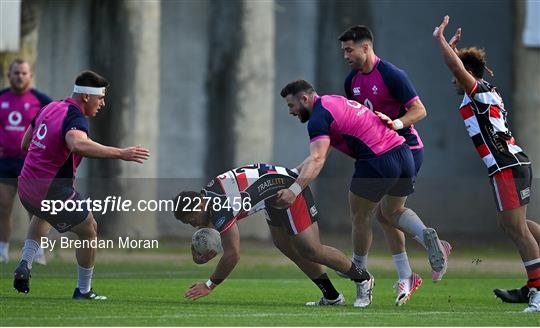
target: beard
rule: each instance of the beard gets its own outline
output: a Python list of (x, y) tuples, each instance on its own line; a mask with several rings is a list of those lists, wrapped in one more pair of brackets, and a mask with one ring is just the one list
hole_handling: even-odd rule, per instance
[(298, 116), (301, 122), (301, 123), (305, 123), (309, 120), (310, 116), (310, 113), (307, 107), (300, 105)]

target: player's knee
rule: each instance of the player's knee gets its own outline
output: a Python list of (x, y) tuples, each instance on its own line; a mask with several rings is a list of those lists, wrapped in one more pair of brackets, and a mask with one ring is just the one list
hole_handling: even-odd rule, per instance
[(89, 215), (85, 221), (83, 226), (79, 229), (76, 232), (80, 239), (93, 239), (97, 238), (97, 223), (91, 214), (89, 214)]
[(320, 257), (321, 251), (320, 253), (320, 248), (314, 245), (308, 244), (297, 245), (297, 249), (301, 256), (306, 259), (310, 261), (319, 263), (320, 261)]

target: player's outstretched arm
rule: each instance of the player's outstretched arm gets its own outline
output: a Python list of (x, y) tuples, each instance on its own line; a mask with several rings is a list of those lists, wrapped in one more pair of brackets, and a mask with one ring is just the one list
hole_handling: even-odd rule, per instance
[(295, 183), (286, 189), (282, 189), (277, 192), (275, 206), (278, 208), (286, 208), (292, 205), (298, 195), (307, 186), (318, 176), (324, 165), (330, 150), (330, 138), (324, 138), (315, 141), (310, 144), (310, 154), (303, 162), (300, 174)]
[(123, 149), (114, 147), (105, 146), (89, 139), (86, 133), (80, 130), (71, 130), (66, 133), (65, 139), (68, 147), (72, 152), (85, 157), (96, 158), (104, 158), (121, 159), (127, 161), (132, 161), (140, 163), (149, 158), (149, 150), (146, 149), (139, 146), (124, 148)]
[(240, 240), (239, 231), (237, 225), (233, 224), (230, 228), (221, 235), (221, 239), (223, 250), (223, 254), (214, 272), (207, 283), (200, 282), (192, 285), (190, 287), (184, 296), (189, 299), (194, 300), (209, 295), (215, 287), (228, 277), (235, 267), (239, 260), (240, 256)]
[(440, 25), (436, 27), (433, 33), (433, 37), (437, 40), (442, 51), (445, 62), (455, 77), (468, 94), (472, 91), (476, 84), (476, 80), (465, 68), (462, 62), (457, 55), (454, 49), (461, 36), (461, 31), (459, 28), (451, 41), (452, 45), (447, 42), (444, 35), (444, 31), (449, 22), (449, 17), (447, 14)]

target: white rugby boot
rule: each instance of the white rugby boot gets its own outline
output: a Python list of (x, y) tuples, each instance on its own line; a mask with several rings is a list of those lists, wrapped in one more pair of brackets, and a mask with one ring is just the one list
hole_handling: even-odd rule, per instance
[(394, 286), (397, 294), (396, 300), (395, 302), (396, 306), (400, 306), (404, 304), (409, 300), (411, 296), (422, 283), (422, 278), (417, 274), (413, 272), (410, 278), (406, 279), (402, 279), (398, 280)]
[(340, 293), (338, 297), (334, 300), (330, 300), (324, 297), (322, 297), (319, 301), (309, 302), (308, 302), (304, 305), (309, 306), (343, 306), (346, 304), (344, 295)]
[(356, 307), (364, 308), (368, 306), (372, 303), (372, 293), (375, 281), (374, 277), (370, 273), (370, 279), (362, 282), (355, 282), (356, 286), (357, 294), (356, 299), (353, 306)]

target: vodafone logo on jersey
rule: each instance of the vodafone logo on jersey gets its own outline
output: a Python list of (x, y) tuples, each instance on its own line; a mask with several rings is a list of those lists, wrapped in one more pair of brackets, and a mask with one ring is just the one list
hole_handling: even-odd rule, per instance
[(44, 139), (47, 133), (47, 128), (46, 124), (42, 123), (39, 127), (36, 133), (36, 137), (40, 140)]
[(23, 119), (23, 115), (20, 112), (16, 111), (12, 111), (14, 112), (9, 113), (8, 118), (9, 125), (5, 126), (5, 130), (9, 131), (24, 132), (25, 128), (24, 126), (20, 126), (21, 123)]
[(14, 126), (19, 125), (22, 121), (23, 118), (21, 113), (17, 111), (12, 111), (8, 116), (8, 120), (10, 125)]

